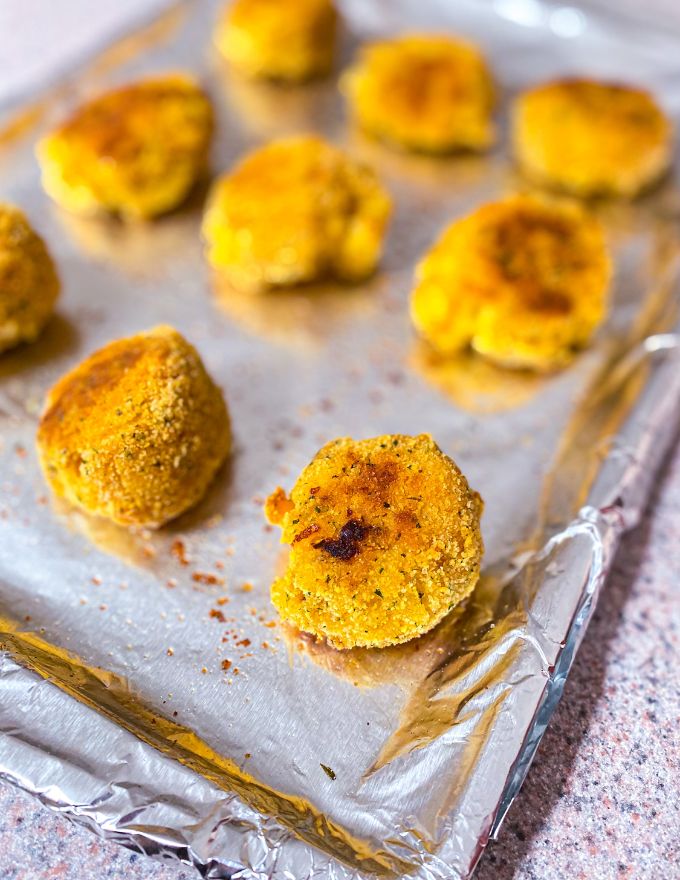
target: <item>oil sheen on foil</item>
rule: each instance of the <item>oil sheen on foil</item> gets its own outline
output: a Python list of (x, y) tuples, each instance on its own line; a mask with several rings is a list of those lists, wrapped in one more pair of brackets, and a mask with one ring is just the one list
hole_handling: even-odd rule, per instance
[[(37, 344), (2, 356), (0, 369), (0, 774), (103, 835), (149, 853), (191, 861), (209, 878), (467, 878), (518, 788), (556, 702), (621, 533), (636, 522), (660, 458), (672, 439), (680, 397), (676, 304), (678, 206), (671, 181), (638, 203), (594, 205), (606, 225), (617, 264), (612, 313), (593, 344), (568, 370), (545, 378), (495, 369), (472, 356), (441, 362), (418, 346), (405, 307), (414, 263), (445, 223), (481, 202), (526, 187), (509, 163), (503, 141), (489, 156), (435, 160), (392, 153), (349, 128), (335, 79), (294, 90), (248, 84), (229, 74), (210, 45), (216, 4), (207, 2), (180, 7), (144, 37), (132, 40), (58, 89), (41, 108), (43, 127), (87, 94), (147, 73), (187, 67), (205, 80), (219, 115), (212, 169), (222, 172), (245, 150), (276, 135), (315, 129), (375, 165), (397, 202), (382, 268), (372, 280), (352, 290), (331, 285), (260, 298), (228, 294), (214, 284), (202, 258), (199, 234), (202, 195), (184, 209), (153, 224), (134, 226), (75, 218), (61, 211), (42, 194), (33, 148), (38, 128), (18, 135), (0, 151), (0, 198), (21, 205), (46, 239), (59, 266), (64, 288), (57, 316)], [(483, 529), (487, 550), (482, 581), (472, 597), (432, 632), (408, 644), (381, 650), (335, 651), (280, 626), (267, 596), (283, 550), (262, 515), (262, 499), (279, 484), (288, 487), (322, 443), (337, 436), (367, 437), (387, 432), (429, 432), (458, 463), (486, 502)], [(55, 505), (39, 473), (33, 439), (45, 392), (58, 376), (105, 342), (160, 323), (172, 323), (196, 345), (230, 404), (235, 436), (233, 460), (200, 507), (158, 532), (130, 532)], [(343, 63), (361, 39), (411, 28), (450, 29), (478, 40), (495, 70), (504, 100), (526, 85), (564, 72), (632, 79), (653, 89), (671, 115), (680, 112), (680, 41), (634, 24), (536, 3), (355, 0), (344, 4)]]

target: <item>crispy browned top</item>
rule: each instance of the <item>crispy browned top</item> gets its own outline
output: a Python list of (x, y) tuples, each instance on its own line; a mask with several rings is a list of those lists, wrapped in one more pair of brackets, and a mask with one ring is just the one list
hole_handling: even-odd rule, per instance
[(229, 450), (230, 438), (228, 417), (222, 394), (209, 377), (195, 349), (173, 328), (162, 326), (151, 331), (113, 342), (96, 352), (60, 380), (52, 389), (38, 430), (38, 443), (44, 468), (56, 491), (93, 513), (99, 513), (120, 522), (158, 525), (197, 501)]
[(83, 161), (87, 154), (124, 164), (134, 162), (145, 145), (155, 143), (167, 150), (182, 152), (200, 148), (210, 137), (213, 125), (213, 116), (210, 102), (204, 93), (191, 78), (177, 74), (130, 84), (98, 96), (80, 107), (55, 131), (56, 135), (71, 143), (72, 148), (84, 150)]
[(477, 580), (482, 549), (479, 521), (481, 502), (453, 462), (440, 451), (429, 436), (388, 435), (357, 442), (345, 438), (326, 444), (300, 476), (290, 496), (290, 508), (282, 511), (280, 491), (272, 505), (277, 519), (283, 519), (283, 540), (291, 545), (288, 572), (273, 587), (273, 599), (283, 616), (303, 629), (331, 639), (335, 645), (385, 644), (404, 640), (434, 625), (454, 603), (471, 590)]

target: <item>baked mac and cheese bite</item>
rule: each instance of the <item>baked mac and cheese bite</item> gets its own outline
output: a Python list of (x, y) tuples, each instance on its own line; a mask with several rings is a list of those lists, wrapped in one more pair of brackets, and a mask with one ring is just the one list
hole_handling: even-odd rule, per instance
[(52, 314), (60, 289), (60, 283), (54, 263), (42, 238), (36, 233), (23, 213), (12, 205), (0, 203), (0, 352), (26, 342), (32, 342), (38, 337)]
[(295, 285), (327, 277), (348, 281), (360, 280), (373, 272), (380, 257), (385, 229), (391, 212), (391, 201), (373, 171), (319, 137), (309, 135), (278, 140), (251, 153), (216, 183), (210, 196), (203, 225), (209, 263), (237, 289), (256, 291)]
[(520, 166), (527, 175), (544, 184), (584, 197), (600, 195), (634, 196), (658, 180), (670, 166), (673, 140), (671, 123), (648, 92), (628, 86), (582, 79), (563, 79), (536, 87), (517, 97), (512, 114), (512, 136), (515, 155)]
[(605, 314), (611, 266), (601, 224), (575, 203), (550, 201), (527, 196), (517, 196), (485, 205), (450, 225), (416, 268), (416, 284), (411, 296), (411, 313), (414, 324), (431, 346), (443, 354), (453, 354), (469, 347), (503, 366), (550, 370), (564, 366), (589, 340)]
[(198, 503), (230, 451), (230, 428), (227, 410), (221, 391), (209, 377), (196, 350), (175, 329), (161, 325), (145, 333), (114, 341), (93, 354), (57, 382), (49, 393), (36, 438), (43, 471), (55, 494), (90, 514), (101, 516), (123, 525), (159, 527)]
[(289, 497), (279, 488), (265, 504), (269, 519), (283, 528), (282, 542), (291, 545), (287, 569), (272, 585), (272, 600), (284, 620), (338, 648), (379, 647), (405, 642), (433, 628), (457, 604), (470, 594), (478, 581), (483, 550), (480, 523), (482, 500), (470, 487), (456, 464), (440, 450), (430, 436), (387, 435), (361, 441), (341, 437), (324, 446), (300, 475)]
[(125, 218), (151, 218), (170, 211), (182, 203), (207, 168), (208, 153), (213, 131), (213, 110), (209, 99), (192, 77), (182, 74), (171, 74), (130, 84), (96, 97), (76, 110), (72, 116), (41, 140), (37, 149), (45, 191), (61, 206), (74, 213), (90, 215), (100, 212), (114, 213)]
[(348, 97), (351, 113), (361, 129), (392, 145), (412, 151), (437, 154), (461, 150), (484, 151), (492, 145), (495, 135), (492, 114), (494, 103), (494, 89), (491, 74), (482, 55), (474, 45), (460, 39), (438, 35), (414, 34), (372, 43), (360, 49), (357, 61), (343, 76), (342, 87)]
[(338, 15), (331, 0), (287, 0), (235, 0), (225, 6), (215, 32), (215, 41), (220, 52), (235, 69), (248, 77), (269, 79), (292, 83), (300, 82), (328, 73), (333, 65)]

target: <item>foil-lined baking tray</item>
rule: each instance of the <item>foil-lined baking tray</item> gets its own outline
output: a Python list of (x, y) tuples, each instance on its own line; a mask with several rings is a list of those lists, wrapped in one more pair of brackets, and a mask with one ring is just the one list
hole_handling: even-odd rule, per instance
[[(616, 259), (614, 306), (595, 343), (566, 371), (544, 378), (494, 369), (474, 356), (440, 362), (417, 345), (405, 308), (414, 262), (446, 222), (482, 201), (522, 187), (501, 144), (489, 157), (436, 160), (394, 154), (349, 129), (334, 80), (297, 90), (247, 84), (228, 74), (210, 46), (215, 3), (180, 6), (154, 30), (62, 85), (28, 114), (0, 152), (0, 197), (23, 207), (48, 241), (60, 268), (64, 291), (57, 315), (38, 344), (2, 356), (0, 367), (0, 773), (58, 810), (129, 847), (195, 864), (207, 878), (467, 878), (513, 800), (558, 698), (621, 535), (637, 521), (658, 464), (675, 433), (680, 397), (677, 321), (678, 207), (672, 180), (635, 205), (598, 204)], [(225, 169), (247, 148), (274, 135), (316, 129), (377, 166), (397, 205), (381, 272), (354, 290), (331, 285), (259, 298), (227, 294), (214, 285), (202, 260), (199, 233), (201, 197), (174, 215), (143, 227), (79, 220), (57, 209), (42, 192), (32, 148), (36, 134), (74, 103), (105, 85), (184, 66), (203, 77), (219, 113), (213, 170)], [(398, 648), (337, 652), (280, 626), (268, 599), (269, 584), (282, 559), (277, 537), (262, 519), (262, 498), (279, 483), (288, 486), (320, 445), (334, 436), (430, 431), (487, 501), (483, 527), (487, 549), (483, 579), (471, 599), (428, 635)], [(161, 322), (174, 324), (196, 344), (231, 405), (236, 447), (232, 462), (199, 508), (159, 532), (127, 532), (54, 505), (39, 473), (33, 443), (45, 391), (59, 375), (101, 344)], [(680, 110), (680, 38), (578, 9), (527, 2), (353, 0), (345, 3), (344, 58), (362, 38), (412, 27), (452, 29), (480, 41), (495, 68), (504, 97), (542, 78), (571, 71), (633, 80), (652, 88), (676, 119)]]

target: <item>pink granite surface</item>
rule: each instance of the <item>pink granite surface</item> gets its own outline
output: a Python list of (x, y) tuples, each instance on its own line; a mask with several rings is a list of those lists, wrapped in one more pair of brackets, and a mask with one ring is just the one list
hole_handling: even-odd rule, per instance
[[(567, 683), (563, 697), (524, 786), (510, 812), (497, 842), (490, 844), (475, 877), (482, 880), (680, 880), (680, 524), (680, 447), (664, 469), (650, 509), (641, 526), (626, 538)], [(172, 864), (161, 864), (98, 838), (8, 785), (0, 783), (0, 880), (180, 880), (196, 880), (198, 872)]]

